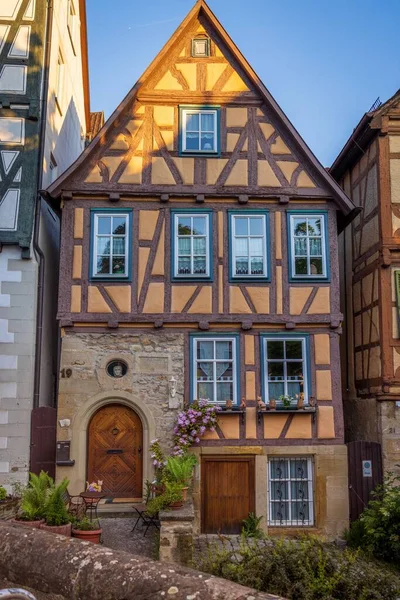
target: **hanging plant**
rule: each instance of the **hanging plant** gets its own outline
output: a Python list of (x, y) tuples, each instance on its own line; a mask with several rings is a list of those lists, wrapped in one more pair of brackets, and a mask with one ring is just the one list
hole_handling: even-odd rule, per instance
[(200, 399), (193, 402), (188, 409), (179, 412), (174, 430), (174, 455), (181, 455), (185, 453), (189, 447), (200, 442), (200, 439), (207, 430), (214, 431), (217, 424), (218, 412), (222, 409), (217, 405), (211, 405), (208, 400)]

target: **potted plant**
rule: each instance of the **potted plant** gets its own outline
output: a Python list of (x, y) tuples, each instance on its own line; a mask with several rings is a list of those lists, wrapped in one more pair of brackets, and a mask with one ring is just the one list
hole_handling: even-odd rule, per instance
[(91, 521), (85, 516), (82, 520), (77, 520), (73, 523), (72, 530), (72, 537), (85, 541), (89, 541), (95, 544), (99, 544), (100, 542), (102, 531), (98, 520)]
[(45, 522), (39, 527), (42, 529), (54, 533), (56, 533), (70, 537), (72, 525), (70, 516), (68, 513), (63, 497), (69, 483), (68, 479), (64, 479), (61, 483), (52, 489), (47, 502), (45, 513)]
[(271, 398), (269, 402), (269, 409), (272, 410), (276, 410), (276, 404), (277, 406), (276, 399), (272, 398)]
[(282, 403), (284, 409), (290, 409), (292, 404), (292, 397), (291, 397), (287, 395), (283, 395), (279, 396), (279, 399)]
[(226, 410), (232, 410), (233, 402), (231, 399), (227, 399), (225, 403)]
[(165, 491), (160, 495), (153, 498), (147, 503), (146, 507), (146, 511), (150, 516), (155, 516), (162, 510), (169, 508), (177, 509), (184, 505), (184, 501), (183, 503), (182, 486), (175, 483), (167, 483)]
[(38, 528), (44, 523), (44, 517), (46, 510), (47, 504), (51, 491), (54, 486), (54, 483), (51, 477), (42, 470), (39, 476), (30, 472), (30, 479), (27, 487), (22, 490), (22, 494), (20, 508), (16, 518), (11, 522), (21, 525)]
[(194, 466), (197, 464), (197, 458), (192, 454), (186, 453), (179, 456), (168, 456), (164, 471), (164, 482), (166, 485), (171, 484), (178, 484), (181, 488), (183, 496), (183, 501), (187, 501), (187, 492), (193, 473)]

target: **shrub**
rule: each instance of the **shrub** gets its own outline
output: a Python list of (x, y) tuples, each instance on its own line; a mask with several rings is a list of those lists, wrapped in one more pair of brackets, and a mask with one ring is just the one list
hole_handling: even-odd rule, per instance
[(6, 490), (3, 486), (0, 486), (0, 502), (6, 500), (8, 494)]
[(39, 475), (30, 472), (30, 478), (28, 486), (22, 490), (21, 509), (21, 513), (19, 517), (23, 520), (39, 520), (43, 518), (45, 514), (48, 500), (52, 489), (54, 487), (54, 483), (51, 477), (42, 470)]
[(264, 537), (264, 533), (260, 526), (263, 516), (257, 517), (254, 513), (250, 512), (247, 518), (242, 521), (243, 525), (241, 534), (245, 537), (259, 539)]
[(248, 541), (242, 537), (240, 541), (239, 550), (225, 544), (222, 548), (215, 544), (208, 547), (208, 551), (202, 555), (199, 568), (216, 576), (222, 577), (264, 592), (283, 596), (289, 600), (396, 600), (400, 593), (400, 577), (388, 567), (362, 557), (359, 552), (347, 549), (343, 552), (332, 544), (324, 543), (314, 538), (306, 537), (296, 540), (267, 538), (263, 540), (254, 540)]
[(364, 531), (363, 535), (358, 544), (369, 553), (380, 559), (400, 564), (400, 479), (389, 472), (386, 476), (382, 485), (377, 487), (372, 494), (373, 499), (369, 502), (368, 506), (363, 512), (360, 517), (361, 526)]
[(46, 524), (50, 526), (57, 526), (64, 525), (70, 522), (71, 520), (66, 507), (63, 497), (69, 483), (68, 479), (64, 479), (60, 484), (52, 489), (46, 506), (45, 515)]
[(217, 423), (218, 412), (222, 409), (217, 405), (210, 404), (209, 400), (199, 399), (192, 402), (189, 408), (179, 412), (174, 429), (174, 455), (180, 455), (187, 452), (188, 448), (194, 444), (198, 444), (201, 438), (207, 430), (214, 431)]

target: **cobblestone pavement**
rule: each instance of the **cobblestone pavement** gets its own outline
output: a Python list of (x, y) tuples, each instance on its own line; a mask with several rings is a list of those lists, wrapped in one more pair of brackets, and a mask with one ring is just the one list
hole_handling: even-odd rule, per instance
[(100, 517), (100, 523), (103, 530), (102, 538), (103, 546), (118, 550), (129, 552), (154, 559), (158, 559), (158, 530), (154, 527), (150, 527), (145, 536), (143, 535), (145, 530), (139, 523), (137, 527), (133, 533), (131, 530), (137, 519), (133, 517), (117, 518), (105, 518)]

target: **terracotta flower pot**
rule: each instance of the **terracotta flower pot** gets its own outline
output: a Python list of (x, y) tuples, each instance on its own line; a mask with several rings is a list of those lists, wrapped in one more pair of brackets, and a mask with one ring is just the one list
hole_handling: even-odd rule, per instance
[(45, 523), (44, 519), (39, 520), (29, 521), (17, 519), (13, 519), (12, 518), (11, 523), (26, 527), (36, 528), (39, 529)]
[(42, 530), (57, 534), (63, 535), (67, 537), (71, 537), (72, 523), (64, 524), (66, 525), (54, 526), (50, 526), (44, 523), (40, 526)]
[(181, 491), (182, 491), (182, 498), (183, 502), (185, 502), (187, 501), (188, 489), (190, 488), (186, 487), (183, 487)]
[(174, 510), (181, 508), (184, 504), (183, 498), (182, 500), (174, 502), (175, 503), (170, 504), (169, 508), (170, 508)]
[(102, 532), (102, 529), (87, 531), (72, 529), (72, 537), (85, 541), (87, 541), (91, 542), (95, 544), (99, 544)]

